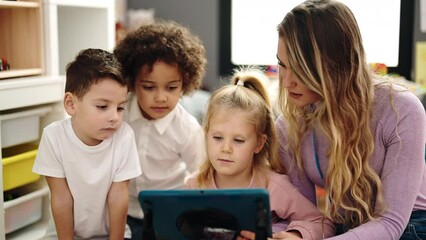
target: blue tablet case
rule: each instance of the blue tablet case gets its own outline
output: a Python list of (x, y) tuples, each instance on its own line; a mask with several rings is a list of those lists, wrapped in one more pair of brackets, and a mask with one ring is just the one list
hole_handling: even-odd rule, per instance
[(256, 240), (263, 240), (272, 235), (271, 222), (271, 218), (268, 192), (264, 189), (222, 189), (216, 190), (211, 189), (207, 190), (146, 190), (139, 193), (139, 201), (144, 213), (143, 230), (143, 240), (182, 240), (190, 239), (203, 240), (203, 239), (210, 240), (216, 239), (225, 240), (230, 240), (235, 238), (241, 230), (249, 230), (256, 233)]

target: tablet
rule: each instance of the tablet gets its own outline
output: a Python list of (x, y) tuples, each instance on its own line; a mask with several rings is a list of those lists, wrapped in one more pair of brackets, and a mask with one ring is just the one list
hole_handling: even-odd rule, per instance
[(256, 233), (256, 240), (264, 240), (272, 235), (270, 206), (269, 201), (269, 195), (266, 189), (211, 189), (207, 190), (146, 190), (139, 193), (139, 201), (144, 213), (143, 230), (143, 240), (150, 240), (154, 239), (163, 240), (184, 240), (189, 239), (204, 240), (202, 239), (211, 240), (215, 239), (226, 240), (235, 239), (241, 230), (249, 230)]

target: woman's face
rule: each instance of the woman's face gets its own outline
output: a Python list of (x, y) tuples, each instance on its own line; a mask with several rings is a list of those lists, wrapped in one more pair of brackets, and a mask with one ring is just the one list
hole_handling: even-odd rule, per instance
[(287, 90), (288, 94), (289, 100), (293, 102), (296, 106), (301, 107), (317, 102), (321, 98), (318, 94), (311, 90), (307, 88), (307, 86), (301, 82), (293, 71), (289, 66), (289, 64), (285, 44), (285, 40), (280, 36), (278, 43), (277, 57), (278, 61), (279, 69), (279, 78), (281, 82), (281, 86)]

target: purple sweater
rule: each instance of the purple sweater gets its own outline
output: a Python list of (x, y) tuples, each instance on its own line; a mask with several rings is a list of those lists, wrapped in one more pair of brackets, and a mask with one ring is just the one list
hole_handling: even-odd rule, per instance
[[(388, 89), (383, 88), (375, 91), (373, 117), (371, 127), (375, 142), (375, 148), (370, 163), (372, 167), (379, 175), (382, 181), (384, 198), (387, 205), (386, 211), (381, 219), (368, 222), (350, 230), (346, 233), (330, 238), (335, 240), (340, 239), (350, 240), (369, 239), (399, 239), (407, 224), (413, 210), (426, 209), (426, 170), (425, 159), (426, 129), (426, 119), (425, 110), (418, 98), (408, 91), (400, 92), (395, 92), (393, 101), (399, 114), (399, 125), (396, 129), (397, 116), (391, 104)], [(290, 169), (288, 174), (293, 184), (298, 188), (300, 192), (312, 202), (316, 204), (315, 185), (324, 187), (324, 182), (321, 178), (315, 163), (312, 133), (308, 133), (302, 144), (302, 157), (305, 168), (302, 174), (302, 178), (298, 177), (297, 167)], [(326, 152), (329, 145), (324, 135), (316, 131), (316, 147), (321, 170), (324, 175), (327, 171), (328, 163)], [(280, 156), (288, 169), (293, 159), (289, 158), (283, 147), (286, 137), (287, 126), (283, 118), (279, 117), (276, 122), (280, 140)], [(396, 134), (396, 130), (399, 134), (399, 139)]]

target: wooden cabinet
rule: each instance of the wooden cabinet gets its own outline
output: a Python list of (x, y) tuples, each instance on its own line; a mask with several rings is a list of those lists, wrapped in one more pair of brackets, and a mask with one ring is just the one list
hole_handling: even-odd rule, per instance
[[(6, 71), (0, 71), (0, 136), (1, 136), (2, 116), (17, 111), (47, 106), (51, 110), (41, 118), (40, 127), (40, 134), (43, 127), (54, 121), (61, 119), (65, 116), (62, 103), (65, 79), (65, 65), (72, 60), (81, 49), (88, 48), (100, 48), (112, 51), (115, 45), (115, 0), (18, 0), (12, 1), (0, 0), (0, 58), (5, 58), (10, 64), (11, 69)], [(4, 201), (3, 194), (0, 194), (0, 240), (37, 239), (44, 233), (49, 215), (49, 193), (45, 182), (43, 177), (29, 187), (28, 198), (42, 197), (42, 215), (40, 219), (27, 226), (5, 234), (7, 211), (19, 202)], [(3, 167), (0, 163), (0, 192), (3, 192)], [(0, 146), (3, 150), (1, 137), (0, 138)], [(0, 159), (4, 159), (0, 151)], [(17, 213), (12, 214), (26, 214), (25, 212)], [(25, 131), (20, 128), (15, 131)], [(6, 146), (8, 141), (3, 140)]]
[(10, 1), (0, 0), (0, 57), (6, 60), (10, 66), (10, 70), (0, 71), (0, 79), (36, 75), (40, 75), (44, 73), (43, 40), (42, 17), (42, 5), (41, 0), (21, 1)]

